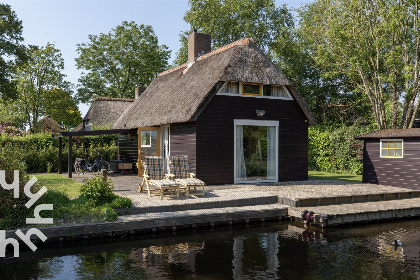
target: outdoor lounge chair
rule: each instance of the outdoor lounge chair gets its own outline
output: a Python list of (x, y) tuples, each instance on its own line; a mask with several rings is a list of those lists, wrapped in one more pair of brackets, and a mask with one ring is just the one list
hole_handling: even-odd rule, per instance
[[(189, 173), (188, 156), (184, 155), (185, 156), (171, 156), (170, 167), (172, 173), (175, 177), (175, 181), (180, 184), (179, 189), (184, 190), (187, 196), (189, 195), (192, 187), (195, 195), (202, 195), (204, 198), (205, 192), (205, 183), (202, 181), (196, 178), (194, 173)], [(197, 188), (202, 187), (202, 192), (197, 192)]]
[(168, 196), (179, 198), (179, 185), (176, 181), (172, 180), (167, 176), (164, 179), (163, 168), (163, 161), (162, 157), (154, 156), (146, 156), (143, 163), (144, 171), (143, 180), (141, 185), (139, 185), (139, 192), (142, 192), (145, 184), (147, 189), (149, 197), (153, 193), (158, 193), (162, 200), (165, 193), (169, 192)]

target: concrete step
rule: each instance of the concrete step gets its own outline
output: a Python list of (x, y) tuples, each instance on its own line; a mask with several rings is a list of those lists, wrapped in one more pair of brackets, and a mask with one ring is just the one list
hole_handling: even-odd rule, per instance
[(186, 200), (179, 200), (175, 199), (163, 202), (163, 205), (151, 205), (139, 206), (126, 209), (118, 209), (117, 212), (122, 215), (127, 215), (151, 213), (159, 213), (183, 211), (209, 209), (214, 209), (232, 207), (240, 207), (264, 205), (277, 204), (278, 202), (278, 196), (264, 193), (259, 193), (259, 195), (252, 194), (248, 197), (244, 197), (236, 198), (232, 197), (228, 198), (217, 198), (207, 197), (198, 199)]
[[(182, 227), (189, 227), (193, 228), (198, 227), (213, 226), (221, 224), (246, 223), (257, 220), (262, 221), (270, 219), (281, 219), (287, 217), (287, 210), (288, 206), (276, 204), (268, 204), (264, 205), (259, 205), (235, 207), (231, 207), (204, 209), (174, 212), (148, 213), (141, 214), (120, 216), (116, 222), (109, 222), (86, 224), (59, 226), (39, 228), (49, 239), (58, 239), (60, 240), (82, 238), (96, 238), (100, 236), (112, 236), (118, 233), (134, 233), (138, 231), (162, 231), (170, 230), (174, 231)], [(15, 230), (8, 230), (6, 233), (6, 238), (16, 237)], [(28, 229), (22, 229), (22, 232), (26, 233)]]
[(289, 206), (279, 204), (275, 204), (268, 204), (247, 206), (229, 207), (213, 208), (192, 210), (171, 212), (149, 213), (130, 215), (125, 215), (118, 218), (120, 222), (139, 221), (156, 221), (161, 220), (166, 222), (162, 225), (168, 225), (167, 221), (176, 218), (177, 222), (170, 225), (181, 225), (200, 224), (212, 222), (224, 222), (240, 220), (248, 220), (273, 217), (283, 218), (287, 216)]
[(315, 220), (309, 222), (312, 224), (318, 225), (322, 227), (328, 227), (342, 225), (352, 223), (365, 222), (389, 219), (407, 218), (410, 217), (420, 216), (420, 197), (403, 199), (379, 201), (359, 203), (342, 204), (325, 206), (299, 207), (290, 207), (288, 210), (288, 215), (297, 220), (301, 220), (301, 215), (304, 210), (313, 211), (315, 214)]
[(317, 197), (301, 198), (297, 198), (279, 197), (278, 203), (288, 205), (292, 207), (306, 207), (319, 206), (330, 205), (345, 204), (358, 203), (369, 202), (384, 201), (404, 199), (412, 198), (416, 198), (420, 197), (420, 191), (414, 190), (409, 190), (405, 191), (394, 192), (384, 193), (378, 193), (355, 195), (337, 196)]

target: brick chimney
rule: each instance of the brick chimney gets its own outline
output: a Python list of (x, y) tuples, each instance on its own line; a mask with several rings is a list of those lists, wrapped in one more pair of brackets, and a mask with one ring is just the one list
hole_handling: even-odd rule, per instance
[(136, 99), (144, 92), (146, 88), (142, 85), (144, 84), (140, 82), (138, 85), (139, 86), (135, 88), (135, 99)]
[(194, 30), (193, 33), (188, 36), (188, 63), (195, 62), (196, 59), (200, 56), (211, 51), (211, 35), (202, 33), (197, 33), (197, 30)]

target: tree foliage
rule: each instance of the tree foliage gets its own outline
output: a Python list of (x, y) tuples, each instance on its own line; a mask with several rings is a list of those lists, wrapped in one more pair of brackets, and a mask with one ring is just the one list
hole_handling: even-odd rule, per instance
[(25, 47), (20, 43), (23, 41), (22, 32), (22, 22), (17, 17), (15, 13), (11, 8), (10, 5), (0, 3), (0, 97), (7, 98), (14, 97), (15, 91), (15, 84), (13, 78), (13, 74), (16, 66), (23, 62), (26, 58), (25, 53)]
[(64, 69), (64, 61), (59, 50), (55, 48), (53, 44), (48, 43), (45, 47), (29, 46), (28, 55), (29, 61), (17, 69), (17, 87), (18, 97), (17, 102), (20, 111), (24, 114), (26, 123), (29, 127), (31, 132), (37, 132), (37, 124), (41, 116), (48, 114), (58, 117), (63, 124), (69, 125), (74, 124), (80, 121), (80, 113), (73, 114), (73, 119), (65, 121), (69, 111), (77, 110), (76, 104), (71, 95), (71, 84), (64, 80), (65, 76), (62, 72)]
[(150, 25), (138, 25), (134, 22), (125, 22), (113, 29), (107, 34), (93, 35), (89, 35), (89, 43), (78, 44), (77, 50), (80, 56), (76, 60), (76, 64), (78, 68), (83, 70), (82, 76), (79, 80), (80, 84), (78, 90), (78, 99), (83, 102), (91, 101), (94, 97), (101, 96), (120, 98), (134, 98), (134, 89), (139, 82), (148, 85), (160, 72), (164, 71), (167, 67), (170, 52), (166, 46), (158, 44), (158, 39)]
[(418, 19), (419, 9), (417, 0), (406, 1), (398, 0), (320, 0), (306, 6), (301, 13), (301, 31), (307, 34), (306, 38), (310, 39), (309, 45), (317, 65), (322, 69), (324, 77), (335, 78), (356, 94), (363, 95), (370, 105), (371, 111), (378, 128), (405, 128), (412, 127), (420, 106), (419, 89), (420, 85), (419, 80), (420, 32)]
[(273, 59), (282, 71), (293, 83), (309, 105), (314, 115), (318, 122), (327, 123), (339, 123), (344, 124), (358, 122), (366, 122), (370, 115), (370, 111), (366, 110), (366, 106), (359, 102), (360, 96), (349, 91), (347, 87), (337, 78), (323, 76), (325, 70), (318, 66), (312, 55), (308, 42), (312, 38), (307, 38), (308, 34), (301, 32), (299, 26), (295, 26), (278, 36), (271, 46), (271, 52)]
[[(286, 32), (289, 27), (293, 25), (293, 18), (285, 5), (281, 6), (276, 6), (273, 0), (190, 0), (189, 3), (190, 8), (184, 16), (184, 20), (194, 28), (204, 33), (211, 34), (212, 38), (212, 47), (217, 48), (225, 45), (245, 37), (252, 37), (258, 46), (264, 50), (269, 51), (272, 43), (282, 32)], [(181, 64), (187, 62), (187, 37), (190, 31), (180, 33), (182, 47), (177, 53), (176, 64)]]

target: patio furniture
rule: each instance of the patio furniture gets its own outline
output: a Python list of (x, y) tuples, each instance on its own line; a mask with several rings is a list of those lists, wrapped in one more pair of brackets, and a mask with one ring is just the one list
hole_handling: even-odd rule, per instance
[(143, 163), (144, 171), (143, 180), (141, 185), (139, 185), (139, 192), (143, 192), (143, 187), (145, 184), (147, 189), (149, 197), (153, 193), (158, 193), (162, 200), (165, 192), (169, 192), (168, 196), (175, 197), (179, 198), (179, 183), (169, 178), (169, 174), (163, 175), (163, 161), (162, 157), (154, 156), (145, 156)]
[[(171, 171), (175, 177), (175, 181), (180, 184), (180, 189), (185, 191), (186, 195), (190, 195), (191, 188), (194, 188), (194, 195), (202, 195), (204, 198), (205, 192), (205, 184), (203, 181), (196, 178), (194, 173), (189, 173), (188, 156), (184, 155), (182, 156), (171, 156), (170, 167)], [(198, 192), (197, 188), (202, 187), (202, 192)]]

